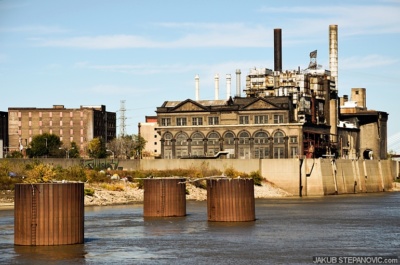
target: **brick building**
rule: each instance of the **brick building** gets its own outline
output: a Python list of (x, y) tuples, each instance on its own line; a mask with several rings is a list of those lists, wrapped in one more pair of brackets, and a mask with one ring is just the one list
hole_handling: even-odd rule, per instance
[(69, 148), (72, 142), (75, 142), (80, 149), (80, 155), (84, 158), (87, 154), (87, 144), (94, 138), (100, 137), (106, 142), (110, 141), (116, 137), (116, 113), (106, 111), (105, 105), (97, 106), (82, 106), (78, 109), (72, 109), (66, 108), (62, 105), (54, 105), (53, 108), (21, 108), (13, 107), (8, 109), (8, 130), (9, 142), (8, 151), (20, 150), (27, 148), (35, 135), (40, 135), (44, 133), (48, 133), (58, 135), (66, 148)]

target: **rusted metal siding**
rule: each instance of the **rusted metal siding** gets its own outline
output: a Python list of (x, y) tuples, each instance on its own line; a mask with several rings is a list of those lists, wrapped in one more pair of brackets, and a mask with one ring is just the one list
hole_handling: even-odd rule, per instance
[(152, 179), (144, 179), (144, 217), (171, 217), (186, 216), (186, 190), (185, 179), (181, 178), (156, 178)]
[(207, 179), (207, 203), (208, 221), (226, 221), (230, 222), (241, 221), (255, 221), (255, 208), (254, 187), (254, 183), (253, 179)]
[(39, 184), (15, 184), (15, 191), (14, 224), (14, 245), (42, 245), (44, 246), (53, 245), (79, 244), (84, 242), (84, 183), (41, 183)]

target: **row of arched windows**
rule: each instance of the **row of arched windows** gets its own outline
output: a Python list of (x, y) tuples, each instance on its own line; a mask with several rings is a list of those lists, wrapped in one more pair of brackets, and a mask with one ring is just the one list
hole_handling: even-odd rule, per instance
[(161, 140), (162, 158), (175, 158), (195, 156), (213, 156), (219, 151), (229, 151), (229, 158), (278, 158), (291, 157), (297, 154), (297, 141), (293, 141), (289, 151), (288, 138), (283, 131), (278, 130), (270, 134), (266, 131), (262, 130), (257, 131), (252, 134), (244, 129), (236, 135), (231, 130), (221, 134), (215, 131), (210, 132), (206, 135), (201, 132), (197, 131), (189, 135), (185, 132), (181, 131), (174, 135), (170, 132), (163, 133)]

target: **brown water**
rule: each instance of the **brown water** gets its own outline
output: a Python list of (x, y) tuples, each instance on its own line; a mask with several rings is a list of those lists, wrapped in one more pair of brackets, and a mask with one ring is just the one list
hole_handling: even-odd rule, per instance
[(80, 245), (46, 247), (42, 246), (13, 246), (13, 210), (0, 210), (0, 264), (311, 264), (313, 256), (319, 255), (340, 256), (400, 256), (400, 193), (380, 193), (378, 194), (348, 195), (308, 198), (256, 199), (256, 221), (252, 222), (227, 223), (221, 222), (207, 222), (207, 202), (187, 202), (187, 216), (176, 218), (143, 218), (143, 204), (119, 206), (85, 207), (85, 243)]

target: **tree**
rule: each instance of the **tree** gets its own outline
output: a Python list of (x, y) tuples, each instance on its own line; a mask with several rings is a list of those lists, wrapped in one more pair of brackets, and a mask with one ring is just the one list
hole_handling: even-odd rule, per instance
[(95, 138), (91, 140), (88, 145), (89, 153), (89, 157), (94, 158), (106, 158), (107, 156), (107, 152), (105, 146), (105, 144), (102, 138)]
[(126, 135), (121, 137), (115, 138), (106, 145), (108, 145), (108, 149), (112, 151), (116, 157), (123, 158), (127, 158), (129, 159), (131, 157), (135, 147), (134, 135)]
[(62, 144), (61, 140), (60, 142), (60, 137), (56, 135), (47, 133), (43, 133), (45, 134), (34, 136), (30, 144), (30, 146), (27, 150), (27, 154), (30, 158), (35, 157), (63, 157), (64, 155), (60, 149), (59, 151), (59, 149)]
[(80, 154), (79, 149), (76, 143), (77, 142), (71, 142), (71, 147), (69, 151), (69, 157), (72, 158), (80, 158)]
[(135, 149), (135, 158), (136, 156), (140, 158), (141, 158), (142, 155), (141, 155), (144, 149), (147, 142), (143, 137), (136, 135), (134, 135), (135, 146), (134, 151)]

